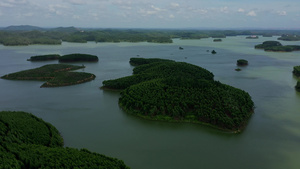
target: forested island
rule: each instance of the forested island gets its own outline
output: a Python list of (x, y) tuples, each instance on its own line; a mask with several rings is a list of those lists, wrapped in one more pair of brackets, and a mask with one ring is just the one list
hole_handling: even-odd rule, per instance
[(63, 147), (63, 139), (56, 128), (54, 126), (31, 114), (24, 112), (0, 111), (0, 160), (1, 158), (0, 168), (14, 168), (18, 169), (27, 168), (94, 168), (117, 169), (130, 169), (124, 163), (123, 161), (96, 153), (91, 152), (86, 149), (79, 150), (74, 148)]
[(300, 46), (298, 45), (287, 45), (283, 46), (280, 42), (276, 41), (266, 41), (261, 44), (255, 45), (255, 49), (264, 49), (265, 51), (282, 52), (287, 52), (298, 51), (300, 50)]
[(82, 72), (68, 72), (70, 71), (84, 68), (84, 66), (79, 66), (63, 64), (50, 64), (38, 68), (27, 70), (22, 71), (5, 75), (1, 77), (2, 79), (15, 80), (31, 80), (48, 81), (41, 86), (42, 87), (53, 87), (66, 86), (78, 84), (90, 81), (95, 79), (95, 75), (90, 73)]
[(120, 107), (126, 112), (147, 119), (174, 122), (187, 122), (205, 124), (223, 130), (234, 132), (240, 132), (246, 125), (253, 112), (254, 104), (249, 94), (242, 90), (226, 85), (214, 80), (214, 74), (205, 69), (191, 64), (180, 62), (176, 62), (171, 60), (157, 59), (131, 58), (130, 63), (136, 66), (133, 70), (133, 75), (113, 80), (109, 80), (103, 81), (102, 89), (107, 89), (122, 90), (119, 102)]
[(28, 58), (27, 61), (45, 61), (54, 60), (58, 60), (60, 56), (61, 55), (55, 54), (46, 54), (48, 55), (43, 55), (31, 56), (29, 60)]
[(6, 46), (29, 45), (38, 44), (59, 45), (63, 42), (85, 43), (89, 41), (100, 42), (138, 42), (161, 43), (172, 43), (174, 38), (189, 39), (218, 38), (225, 38), (228, 36), (246, 35), (250, 37), (253, 35), (272, 36), (282, 36), (280, 40), (295, 40), (300, 38), (300, 31), (280, 30), (208, 30), (188, 29), (184, 30), (180, 29), (176, 30), (172, 29), (105, 29), (97, 28), (99, 29), (69, 27), (49, 28), (43, 28), (26, 25), (28, 26), (12, 26), (0, 29), (0, 43)]
[(86, 54), (74, 53), (76, 54), (70, 54), (59, 57), (59, 62), (98, 62), (98, 57), (94, 55)]
[(241, 59), (237, 60), (237, 65), (240, 66), (244, 66), (248, 65), (248, 61), (244, 59)]

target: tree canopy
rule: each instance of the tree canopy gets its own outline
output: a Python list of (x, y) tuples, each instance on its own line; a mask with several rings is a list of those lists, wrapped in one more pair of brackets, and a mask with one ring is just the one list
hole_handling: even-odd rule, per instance
[(63, 148), (63, 139), (55, 127), (39, 118), (31, 114), (24, 112), (1, 111), (0, 114), (0, 161), (0, 168), (6, 169), (13, 168), (19, 169), (26, 168), (38, 169), (39, 168), (96, 168), (119, 169), (130, 169), (124, 163), (124, 162), (115, 158), (108, 157), (97, 153), (93, 153), (85, 149)]
[(225, 130), (237, 132), (244, 128), (253, 111), (254, 104), (249, 94), (242, 90), (214, 81), (212, 73), (205, 69), (194, 65), (182, 62), (176, 62), (168, 60), (159, 61), (159, 59), (146, 59), (140, 58), (138, 59), (131, 59), (130, 63), (137, 65), (133, 70), (133, 75), (113, 80), (103, 81), (103, 88), (122, 89), (121, 96), (119, 100), (119, 105), (127, 112), (147, 119), (169, 121), (200, 123), (208, 125)]

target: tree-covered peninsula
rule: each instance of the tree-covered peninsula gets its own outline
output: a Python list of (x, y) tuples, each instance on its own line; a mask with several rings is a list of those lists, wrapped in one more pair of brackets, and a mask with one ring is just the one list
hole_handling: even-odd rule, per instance
[(283, 46), (280, 42), (276, 41), (266, 41), (261, 44), (255, 45), (255, 49), (264, 49), (265, 51), (282, 52), (289, 52), (296, 51), (300, 50), (300, 46), (298, 45), (289, 45)]
[(86, 54), (74, 53), (76, 54), (70, 54), (59, 57), (59, 62), (98, 62), (98, 57), (94, 55)]
[(1, 111), (0, 114), (0, 168), (6, 169), (13, 168), (17, 169), (30, 168), (34, 169), (43, 168), (95, 168), (118, 169), (130, 169), (124, 163), (123, 161), (96, 153), (92, 153), (86, 149), (79, 150), (74, 148), (63, 147), (63, 139), (55, 127), (39, 118), (31, 114), (24, 112)]
[(133, 75), (113, 80), (104, 80), (102, 88), (107, 89), (118, 89), (122, 90), (119, 104), (126, 112), (146, 119), (167, 121), (176, 122), (187, 122), (204, 124), (224, 130), (235, 132), (241, 131), (246, 125), (253, 112), (254, 103), (251, 99), (250, 95), (246, 92), (228, 85), (223, 84), (213, 79), (214, 75), (206, 69), (190, 64), (182, 62), (177, 62), (169, 60), (155, 59), (131, 58), (130, 63), (137, 66), (133, 70)]
[(11, 80), (31, 80), (48, 81), (41, 86), (42, 87), (53, 87), (66, 86), (78, 84), (93, 80), (95, 79), (95, 75), (90, 73), (82, 72), (68, 72), (70, 71), (84, 68), (84, 66), (79, 66), (63, 64), (50, 64), (38, 68), (27, 70), (22, 71), (5, 75), (0, 78)]

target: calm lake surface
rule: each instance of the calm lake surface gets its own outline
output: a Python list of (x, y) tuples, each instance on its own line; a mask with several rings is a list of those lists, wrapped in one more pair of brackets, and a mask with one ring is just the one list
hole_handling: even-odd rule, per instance
[[(175, 39), (173, 44), (135, 43), (98, 43), (90, 42), (85, 44), (71, 43), (65, 43), (57, 46), (37, 45), (18, 47), (10, 47), (0, 46), (0, 76), (19, 71), (39, 67), (46, 64), (58, 63), (57, 61), (39, 62), (32, 62), (26, 61), (30, 56), (55, 53), (59, 54), (84, 53), (98, 55), (99, 63), (82, 63), (87, 67), (83, 71), (95, 74), (97, 78), (93, 81), (78, 85), (55, 88), (39, 88), (43, 82), (35, 81), (15, 81), (0, 79), (0, 110), (21, 111), (29, 112), (54, 125), (61, 133), (65, 141), (65, 147), (86, 148), (91, 151), (118, 158), (122, 160), (133, 169), (216, 169), (220, 168), (233, 169), (283, 169), (298, 169), (300, 165), (300, 94), (294, 90), (297, 80), (292, 74), (293, 66), (300, 65), (300, 52), (282, 53), (266, 52), (254, 49), (254, 45), (259, 44), (267, 40), (276, 40), (278, 37), (253, 39), (247, 39), (243, 36), (236, 37), (228, 37), (221, 42), (213, 42), (212, 38), (197, 40), (181, 40)], [(131, 75), (133, 67), (129, 63), (129, 58), (138, 56), (148, 58), (162, 58), (191, 63), (202, 67), (214, 73), (215, 79), (248, 92), (255, 103), (255, 112), (245, 130), (239, 134), (230, 134), (196, 124), (189, 124), (169, 123), (144, 120), (127, 114), (120, 109), (118, 105), (119, 93), (100, 90), (103, 80), (113, 79), (125, 76)], [(249, 61), (249, 65), (238, 72), (234, 70), (238, 59), (245, 59)], [(300, 42), (280, 42), (285, 45), (290, 44), (300, 45)], [(214, 49), (218, 54), (214, 55), (206, 51)], [(185, 50), (178, 50), (179, 45)]]

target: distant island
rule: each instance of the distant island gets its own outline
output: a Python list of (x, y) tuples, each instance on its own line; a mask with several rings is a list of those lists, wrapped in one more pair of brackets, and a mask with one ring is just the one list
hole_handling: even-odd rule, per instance
[(237, 65), (240, 66), (244, 66), (248, 65), (248, 61), (244, 59), (241, 59), (237, 60)]
[(129, 113), (146, 119), (155, 120), (175, 122), (187, 122), (205, 124), (223, 130), (234, 132), (240, 132), (246, 125), (253, 112), (253, 108), (254, 104), (250, 96), (247, 92), (241, 90), (221, 83), (217, 81), (213, 80), (214, 75), (206, 69), (190, 64), (182, 62), (176, 62), (171, 60), (159, 59), (130, 58), (130, 63), (136, 66), (133, 70), (133, 75), (113, 80), (107, 80), (103, 81), (102, 89), (122, 90), (119, 104), (123, 110)]
[(250, 36), (246, 37), (246, 39), (258, 39), (259, 37), (255, 35)]
[(73, 54), (70, 54), (59, 57), (59, 62), (98, 62), (98, 60), (99, 60), (97, 56), (88, 54), (82, 54), (77, 53)]
[(46, 54), (48, 55), (43, 55), (31, 56), (29, 60), (28, 58), (27, 61), (45, 61), (54, 60), (58, 60), (60, 56), (61, 55), (55, 54)]
[(278, 38), (278, 40), (291, 41), (300, 41), (300, 35), (287, 34), (283, 34), (282, 36)]
[(42, 87), (56, 87), (73, 85), (82, 83), (90, 81), (95, 79), (95, 75), (90, 73), (80, 72), (68, 72), (70, 71), (84, 68), (84, 66), (78, 66), (62, 64), (50, 64), (38, 68), (27, 70), (22, 71), (5, 75), (1, 77), (2, 79), (15, 80), (31, 80), (48, 81), (41, 86)]
[(79, 150), (74, 148), (64, 147), (63, 144), (63, 139), (58, 131), (54, 126), (31, 114), (19, 111), (15, 112), (11, 111), (1, 111), (0, 114), (0, 155), (1, 159), (0, 168), (103, 168), (126, 169), (130, 169), (124, 163), (124, 162), (115, 158), (108, 157), (101, 154), (91, 152), (84, 148)]
[(213, 42), (222, 42), (222, 39), (214, 39)]
[(261, 44), (255, 45), (255, 49), (264, 49), (265, 51), (280, 52), (287, 52), (298, 51), (300, 50), (300, 46), (298, 45), (289, 45), (283, 46), (280, 42), (276, 41), (266, 41)]

